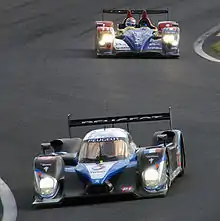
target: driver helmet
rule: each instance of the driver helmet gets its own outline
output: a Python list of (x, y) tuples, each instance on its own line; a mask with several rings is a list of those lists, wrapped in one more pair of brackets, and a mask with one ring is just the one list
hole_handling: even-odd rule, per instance
[(144, 20), (140, 21), (140, 26), (143, 27), (148, 27), (148, 23), (146, 19), (142, 19)]
[(129, 17), (126, 21), (125, 26), (128, 27), (135, 27), (136, 23), (136, 21), (132, 16), (130, 19)]

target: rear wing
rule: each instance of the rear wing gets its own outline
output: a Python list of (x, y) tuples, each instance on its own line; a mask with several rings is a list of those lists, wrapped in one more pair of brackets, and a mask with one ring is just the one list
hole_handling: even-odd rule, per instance
[(172, 131), (172, 122), (171, 107), (169, 107), (169, 112), (147, 114), (135, 115), (118, 116), (112, 117), (95, 118), (81, 119), (71, 119), (71, 114), (68, 114), (68, 125), (69, 135), (71, 138), (71, 128), (74, 127), (86, 126), (105, 125), (111, 125), (113, 128), (115, 124), (126, 123), (128, 131), (129, 131), (129, 123), (145, 122), (160, 121), (169, 121), (170, 128)]
[[(102, 14), (102, 20), (104, 20), (104, 14), (127, 14), (129, 10), (132, 14), (135, 14), (140, 15), (144, 12), (142, 11), (146, 11), (149, 14), (167, 14), (167, 19), (169, 19), (169, 13), (168, 9), (156, 10), (158, 9), (148, 9), (150, 10), (146, 9), (147, 10), (143, 9), (121, 9), (123, 10), (117, 9), (103, 9)], [(140, 19), (140, 16), (139, 17)]]

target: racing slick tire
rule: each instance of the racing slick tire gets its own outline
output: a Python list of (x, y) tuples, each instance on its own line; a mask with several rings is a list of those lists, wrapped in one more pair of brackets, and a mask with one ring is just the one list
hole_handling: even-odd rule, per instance
[(182, 170), (178, 176), (178, 177), (182, 177), (185, 173), (186, 161), (185, 154), (185, 150), (183, 137), (181, 134), (181, 166)]
[[(166, 166), (167, 168), (166, 167), (167, 171), (167, 181), (166, 185), (167, 191), (162, 194), (161, 193), (161, 197), (166, 197), (169, 191), (171, 184), (169, 172), (170, 171), (169, 168), (169, 161), (167, 156)], [(167, 153), (166, 155), (168, 156)]]

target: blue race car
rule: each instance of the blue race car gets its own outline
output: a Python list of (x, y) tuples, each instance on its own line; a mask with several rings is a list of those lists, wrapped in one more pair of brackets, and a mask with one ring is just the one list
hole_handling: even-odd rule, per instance
[[(172, 129), (171, 120), (170, 110), (168, 113), (160, 113), (139, 115), (73, 120), (68, 116), (70, 136), (71, 137), (71, 127), (95, 125), (113, 125), (107, 129), (107, 127), (90, 131), (83, 138), (69, 138), (53, 140), (49, 143), (45, 143), (41, 144), (43, 153), (35, 157), (33, 166), (34, 178), (34, 200), (33, 205), (52, 204), (62, 203), (65, 198), (97, 196), (108, 196), (116, 194), (130, 194), (136, 197), (165, 196), (175, 178), (184, 174), (184, 169), (186, 165), (183, 135), (181, 131)], [(114, 128), (113, 124), (124, 123), (128, 124), (133, 122), (160, 121), (163, 120), (170, 120), (170, 128), (167, 130), (155, 132), (150, 146), (139, 147), (133, 139), (128, 129)]]
[[(114, 22), (104, 20), (100, 21), (96, 21), (96, 36), (95, 49), (97, 57), (132, 55), (136, 56), (139, 55), (152, 56), (156, 55), (157, 56), (179, 58), (180, 54), (179, 48), (180, 36), (180, 31), (179, 24), (174, 21), (162, 21), (158, 22), (158, 26), (156, 27), (152, 24), (147, 14), (158, 14), (167, 13), (168, 15), (168, 10), (120, 10), (114, 9), (112, 10), (103, 10), (103, 13), (120, 14), (127, 14), (127, 18), (120, 24), (117, 24), (116, 31), (114, 28)], [(142, 14), (141, 19), (135, 24), (131, 26), (126, 25), (127, 20), (133, 18), (131, 16), (137, 14)]]

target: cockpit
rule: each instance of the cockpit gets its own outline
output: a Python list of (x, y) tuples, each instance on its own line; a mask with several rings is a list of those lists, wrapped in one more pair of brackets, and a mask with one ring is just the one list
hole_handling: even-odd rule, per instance
[(129, 150), (127, 142), (122, 138), (100, 138), (96, 139), (89, 139), (83, 142), (79, 154), (79, 162), (84, 163), (96, 162), (103, 161), (103, 162), (114, 161), (120, 160), (128, 158), (131, 154)]

